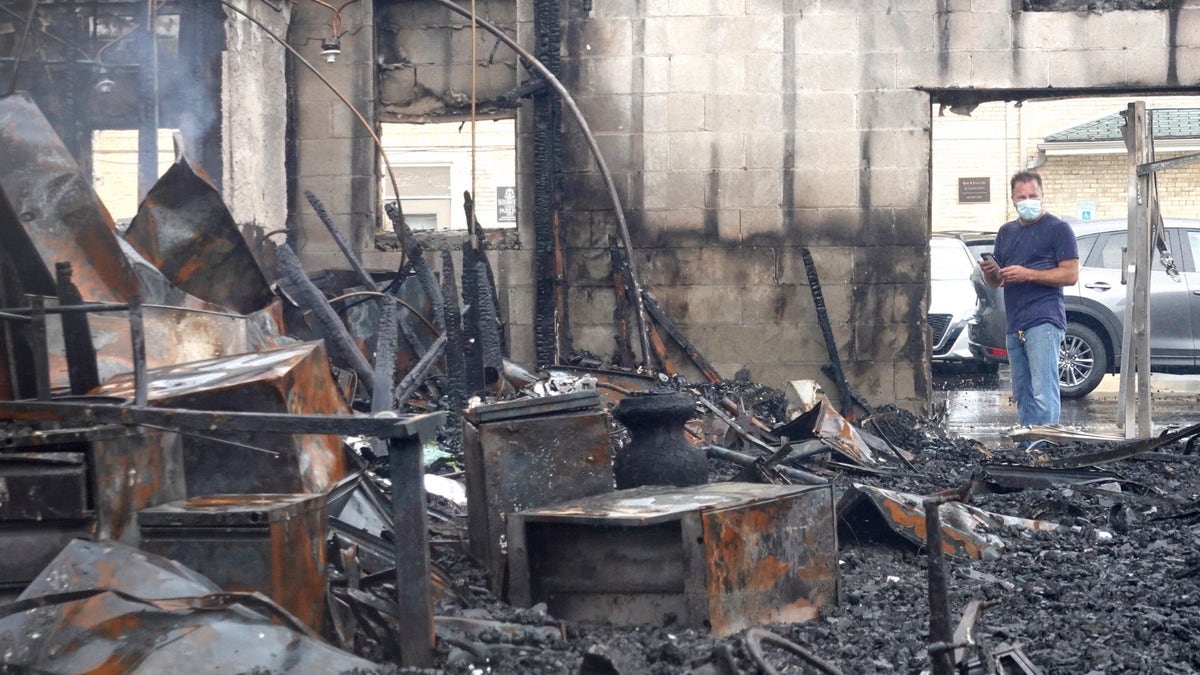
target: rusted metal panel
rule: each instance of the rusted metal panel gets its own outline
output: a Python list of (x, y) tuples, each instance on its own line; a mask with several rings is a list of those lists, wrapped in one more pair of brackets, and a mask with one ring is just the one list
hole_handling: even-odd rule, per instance
[(73, 265), (75, 283), (85, 301), (122, 302), (139, 293), (139, 282), (119, 245), (111, 217), (63, 143), (35, 103), (23, 92), (0, 97), (0, 186), (0, 234), (26, 292), (54, 296), (56, 288), (54, 269), (55, 262), (68, 261)]
[(241, 313), (249, 313), (264, 308), (273, 297), (267, 280), (220, 194), (203, 173), (195, 169), (184, 157), (170, 167), (148, 192), (123, 238), (156, 267), (175, 285), (194, 296)]
[(772, 431), (778, 436), (786, 437), (793, 442), (813, 438), (818, 439), (854, 463), (869, 467), (880, 465), (879, 459), (849, 420), (841, 415), (825, 400), (807, 412)]
[(143, 427), (122, 427), (119, 433), (98, 435), (89, 445), (88, 453), (91, 466), (96, 516), (95, 538), (103, 540), (113, 540), (136, 546), (138, 542), (137, 513), (141, 509), (181, 499), (186, 495), (184, 449), (181, 435), (166, 430)]
[[(158, 368), (275, 348), (284, 344), (278, 298), (265, 309), (248, 315), (157, 305), (143, 305), (147, 368)], [(119, 374), (132, 372), (134, 368), (129, 319), (125, 313), (94, 313), (89, 318), (91, 337), (97, 353), (97, 368), (101, 383)], [(59, 317), (48, 317), (47, 336), (51, 386), (59, 391), (69, 385), (69, 366), (66, 357), (62, 327)]]
[[(275, 413), (349, 415), (349, 408), (341, 398), (331, 375), (323, 343), (311, 342), (270, 350), (155, 369), (148, 371), (150, 405), (204, 411), (237, 411)], [(335, 434), (298, 434), (282, 437), (268, 432), (230, 433), (216, 429), (203, 435), (190, 434), (184, 438), (185, 472), (189, 496), (223, 493), (324, 493), (346, 474), (346, 466), (341, 437)], [(131, 399), (135, 393), (132, 376), (125, 374), (114, 378), (94, 392), (98, 395)]]
[(74, 540), (40, 573), (16, 602), (34, 607), (0, 618), (0, 650), (6, 666), (22, 672), (122, 673), (129, 672), (175, 672), (201, 669), (211, 672), (377, 672), (377, 665), (321, 642), (264, 599), (226, 597), (215, 583), (171, 560), (118, 544)]
[(715, 635), (729, 635), (754, 624), (811, 620), (837, 603), (837, 549), (831, 486), (786, 486), (739, 483), (721, 483), (681, 488), (641, 487), (513, 513), (509, 517), (510, 601), (521, 606), (546, 601), (553, 615), (567, 620), (611, 622), (617, 624), (659, 624), (671, 615), (684, 626), (708, 626)]
[(177, 561), (202, 574), (228, 591), (262, 592), (315, 630), (320, 630), (325, 602), (325, 495), (247, 494), (197, 497), (144, 509), (138, 515), (142, 549)]
[[(941, 505), (941, 543), (945, 554), (978, 559), (995, 559), (1005, 544), (999, 533), (1016, 529), (1040, 531), (1055, 531), (1060, 525), (1046, 521), (1034, 520), (992, 513), (960, 502), (949, 502)], [(926, 544), (926, 519), (922, 496), (855, 483), (852, 489), (844, 493), (838, 505), (838, 518), (849, 527), (870, 526), (875, 516), (882, 516), (887, 527), (907, 540), (921, 546)]]
[(837, 548), (832, 489), (827, 487), (811, 492), (759, 498), (744, 506), (705, 509), (699, 512), (704, 540), (708, 620), (714, 635), (731, 635), (756, 624), (801, 622), (816, 619), (821, 610), (837, 606)]
[[(464, 425), (463, 443), (468, 495), (468, 528), (471, 555), (483, 565), (495, 590), (502, 594), (505, 564), (502, 542), (506, 531), (505, 517), (512, 512), (613, 490), (612, 452), (606, 415), (599, 410), (599, 398), (593, 391), (576, 395), (519, 400), (475, 408)], [(554, 412), (554, 406), (565, 412)]]

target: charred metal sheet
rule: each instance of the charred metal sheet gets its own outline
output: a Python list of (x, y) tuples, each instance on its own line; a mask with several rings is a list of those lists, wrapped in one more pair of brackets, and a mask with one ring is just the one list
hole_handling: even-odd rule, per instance
[(475, 406), (467, 411), (466, 418), (476, 425), (545, 415), (600, 410), (601, 400), (598, 392), (592, 390), (552, 396), (516, 399), (498, 403)]
[(979, 478), (990, 484), (1008, 489), (1043, 488), (1064, 484), (1075, 484), (1101, 480), (1120, 480), (1121, 476), (1117, 473), (1095, 469), (1058, 469), (1006, 464), (984, 464)]
[[(335, 648), (291, 627), (295, 622), (261, 596), (228, 596), (215, 583), (173, 561), (118, 544), (73, 540), (36, 578), (14, 604), (30, 608), (0, 617), (0, 650), (8, 667), (24, 672), (172, 672), (200, 668), (214, 672), (380, 672), (375, 664)], [(276, 616), (284, 620), (285, 626), (271, 620)]]
[(831, 486), (786, 486), (737, 483), (718, 483), (684, 488), (644, 487), (610, 493), (510, 514), (508, 522), (510, 601), (520, 606), (546, 601), (553, 616), (572, 621), (605, 621), (617, 624), (660, 624), (670, 614), (683, 626), (709, 626), (714, 636), (730, 635), (757, 624), (810, 621), (837, 604), (838, 566), (832, 490)]
[[(284, 343), (280, 302), (276, 300), (263, 310), (247, 315), (156, 305), (143, 305), (147, 368), (157, 368), (280, 347)], [(123, 313), (91, 313), (89, 320), (91, 339), (97, 353), (97, 368), (100, 381), (104, 382), (119, 374), (134, 371), (129, 317)], [(62, 390), (69, 386), (69, 364), (66, 356), (62, 323), (54, 316), (47, 323), (50, 384), (55, 390)]]
[[(305, 414), (344, 415), (350, 414), (333, 381), (322, 342), (310, 342), (276, 349), (149, 370), (149, 402), (156, 407), (188, 408), (199, 411), (234, 411)], [(183, 439), (188, 496), (224, 493), (324, 493), (346, 474), (346, 466), (341, 437), (331, 433), (296, 434), (281, 438), (268, 432), (230, 433), (215, 427), (206, 438), (191, 434)], [(114, 378), (94, 392), (99, 395), (131, 399), (134, 393), (133, 379), (127, 374)], [(269, 452), (250, 450), (246, 446), (269, 449)]]
[(163, 429), (139, 427), (122, 427), (119, 434), (100, 434), (89, 444), (88, 452), (91, 465), (96, 521), (95, 535), (98, 539), (119, 541), (132, 545), (138, 544), (137, 512), (141, 509), (181, 499), (186, 495), (185, 480), (185, 459), (183, 439), (180, 435)]
[(774, 429), (773, 433), (781, 437), (785, 436), (794, 441), (814, 438), (819, 439), (853, 462), (869, 467), (876, 467), (880, 461), (852, 424), (835, 410), (826, 400), (793, 420)]
[[(484, 417), (463, 423), (463, 446), (468, 496), (468, 527), (471, 555), (484, 566), (494, 590), (502, 594), (505, 564), (502, 542), (505, 534), (505, 515), (515, 511), (611, 491), (613, 487), (612, 451), (606, 414), (595, 408), (574, 412), (530, 414), (540, 406), (554, 406), (550, 399), (534, 399), (534, 403), (521, 400), (487, 406)], [(576, 397), (569, 405), (579, 407), (581, 399)], [(592, 405), (599, 401), (593, 391)], [(503, 412), (507, 406), (512, 406), (512, 413)]]
[(250, 313), (264, 308), (274, 297), (259, 265), (218, 191), (201, 172), (195, 170), (184, 157), (170, 167), (147, 193), (123, 238), (163, 273), (174, 285), (199, 298), (242, 313)]
[(325, 532), (325, 495), (247, 494), (243, 495), (212, 495), (173, 502), (141, 510), (137, 516), (142, 549), (176, 561), (206, 576), (227, 591), (262, 592), (316, 631), (320, 630), (325, 603), (326, 561)]
[(1056, 459), (1050, 462), (1052, 466), (1060, 468), (1078, 468), (1092, 466), (1128, 458), (1143, 453), (1149, 452), (1183, 439), (1200, 435), (1200, 423), (1172, 432), (1163, 434), (1159, 436), (1146, 439), (1139, 439), (1119, 443), (1110, 450)]
[(140, 292), (137, 278), (119, 246), (113, 222), (87, 179), (36, 104), (24, 92), (0, 97), (0, 182), (0, 233), (26, 292), (49, 296), (56, 294), (54, 263), (70, 261), (74, 268), (74, 281), (85, 301), (123, 302)]
[[(979, 559), (995, 559), (1004, 547), (1004, 542), (999, 533), (1017, 528), (1038, 531), (1053, 531), (1059, 529), (1059, 524), (992, 513), (961, 503), (952, 502), (941, 505), (942, 523), (942, 547), (946, 554)], [(853, 489), (845, 491), (838, 505), (838, 517), (842, 524), (861, 534), (882, 516), (887, 528), (918, 546), (926, 546), (925, 530), (926, 522), (922, 496), (855, 483)]]

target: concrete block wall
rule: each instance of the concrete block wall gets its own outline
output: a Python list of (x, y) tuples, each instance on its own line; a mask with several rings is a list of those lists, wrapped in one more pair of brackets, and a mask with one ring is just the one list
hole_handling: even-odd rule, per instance
[[(286, 154), (287, 90), (285, 78), (278, 76), (285, 71), (285, 48), (243, 16), (228, 10), (225, 25), (226, 46), (221, 55), (221, 80), (224, 93), (221, 97), (222, 186), (224, 199), (236, 221), (251, 241), (284, 226), (288, 210)], [(277, 35), (286, 35), (291, 9), (285, 4), (278, 12), (260, 1), (234, 0), (237, 5)], [(160, 151), (172, 145), (160, 143)]]
[[(295, 194), (288, 210), (299, 227), (299, 254), (309, 273), (325, 269), (346, 269), (349, 265), (305, 198), (305, 190), (311, 190), (324, 204), (332, 219), (357, 251), (371, 250), (378, 217), (378, 191), (377, 148), (370, 134), (353, 113), (311, 70), (293, 61), (293, 126)], [(374, 125), (375, 79), (374, 2), (358, 2), (347, 5), (341, 15), (345, 33), (341, 37), (341, 51), (334, 63), (327, 63), (320, 55), (321, 40), (331, 34), (332, 11), (316, 3), (304, 2), (292, 5), (292, 18), (287, 35), (288, 42), (303, 56), (359, 111), (370, 125)]]
[[(492, 106), (481, 105), (513, 90), (526, 75), (513, 51), (503, 46), (496, 48), (496, 38), (481, 27), (475, 31), (476, 67), (472, 69), (470, 20), (435, 3), (406, 1), (380, 4), (378, 53), (381, 66), (379, 70), (379, 115), (383, 121), (422, 121), (448, 115), (469, 115), (472, 86), (477, 100), (477, 114), (512, 115), (510, 110), (497, 110)], [(480, 0), (475, 3), (476, 14), (481, 20), (504, 30), (511, 30), (516, 5), (510, 0)], [(471, 3), (459, 3), (468, 10)]]
[[(828, 359), (799, 254), (801, 246), (811, 248), (850, 383), (874, 402), (923, 409), (929, 398), (926, 240), (930, 231), (931, 104), (943, 91), (1075, 87), (1107, 92), (1118, 88), (1180, 86), (1200, 76), (1200, 14), (1196, 8), (1095, 14), (1014, 11), (1008, 0), (823, 3), (778, 0), (726, 0), (719, 2), (563, 3), (565, 80), (606, 154), (629, 223), (641, 279), (711, 362), (727, 377), (744, 367), (760, 382), (781, 387), (790, 379), (815, 377)], [(578, 346), (610, 354), (612, 337), (606, 244), (616, 224), (593, 162), (573, 152), (563, 224), (568, 232), (573, 333)], [(518, 0), (519, 36), (530, 45), (532, 2)], [(567, 134), (579, 134), (568, 118)], [(1005, 193), (1008, 167), (999, 182)]]

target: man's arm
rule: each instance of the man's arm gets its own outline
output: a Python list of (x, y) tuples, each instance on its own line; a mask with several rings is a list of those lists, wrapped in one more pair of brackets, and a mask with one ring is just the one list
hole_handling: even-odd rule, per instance
[[(1017, 265), (1006, 266), (998, 271), (998, 276), (1006, 283), (1036, 283), (1041, 285), (1062, 287), (1074, 285), (1078, 281), (1079, 269), (1079, 262), (1078, 257), (1060, 261), (1057, 267), (1043, 270), (1036, 270)], [(990, 276), (985, 273), (985, 278)], [(989, 277), (988, 282), (992, 283)]]

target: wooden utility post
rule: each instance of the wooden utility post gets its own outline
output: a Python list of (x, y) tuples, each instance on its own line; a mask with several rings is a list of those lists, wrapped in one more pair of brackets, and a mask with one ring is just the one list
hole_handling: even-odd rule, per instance
[[(1150, 190), (1151, 174), (1141, 169), (1152, 160), (1152, 144), (1144, 102), (1139, 101), (1128, 104), (1124, 134), (1128, 155), (1128, 201), (1127, 242), (1124, 273), (1126, 280), (1126, 315), (1123, 324), (1120, 384), (1117, 423), (1124, 428), (1126, 438), (1147, 437), (1151, 434), (1151, 403), (1149, 349), (1149, 296), (1151, 264), (1150, 218), (1152, 194)], [(1134, 415), (1136, 406), (1135, 424), (1129, 424), (1129, 418)]]

